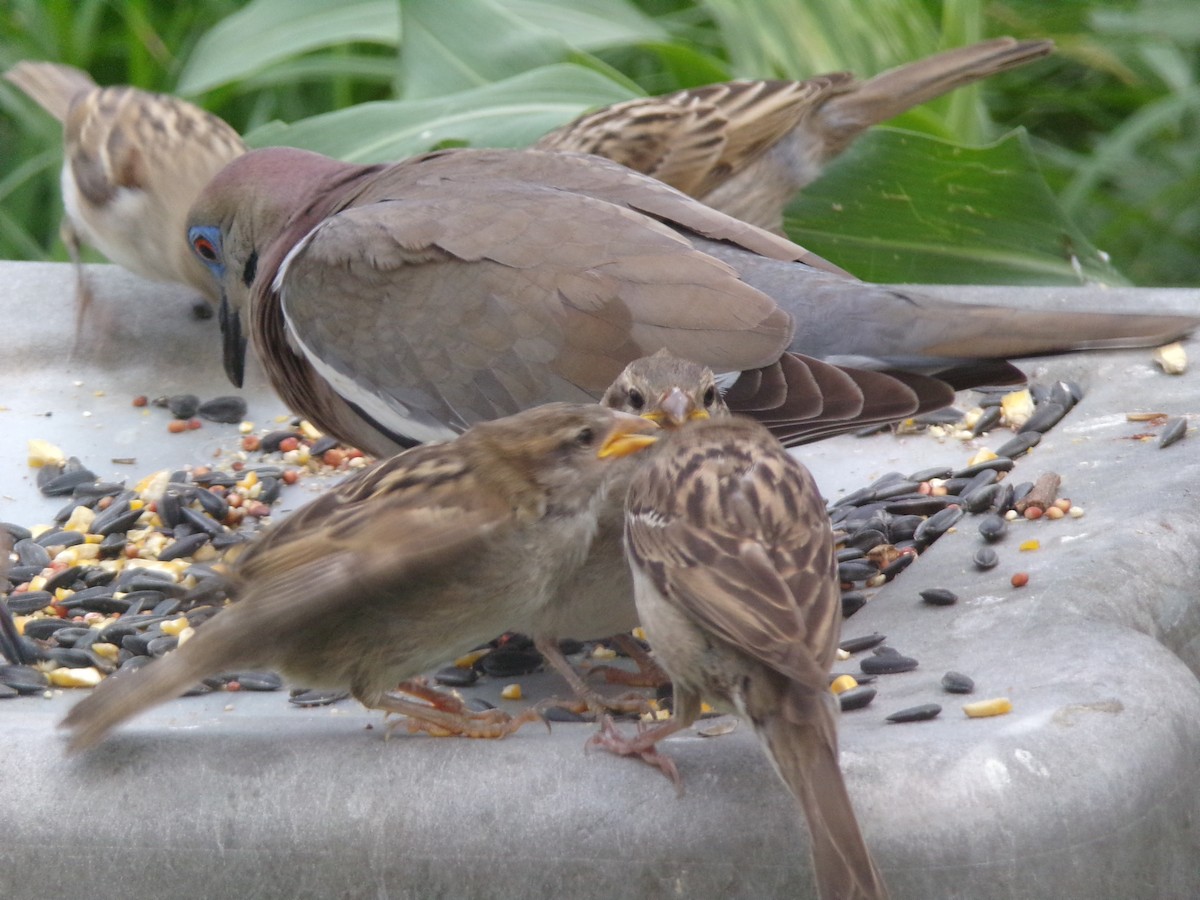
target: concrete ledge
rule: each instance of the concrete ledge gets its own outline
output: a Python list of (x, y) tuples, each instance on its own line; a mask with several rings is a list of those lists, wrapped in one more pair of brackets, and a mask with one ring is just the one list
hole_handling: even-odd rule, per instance
[[(1082, 519), (1014, 524), (992, 572), (974, 571), (975, 521), (967, 518), (845, 624), (845, 637), (880, 630), (898, 650), (921, 660), (917, 671), (881, 678), (873, 705), (841, 717), (842, 762), (863, 828), (896, 898), (1200, 897), (1200, 684), (1200, 610), (1195, 603), (1200, 537), (1193, 493), (1200, 480), (1200, 442), (1195, 435), (1166, 450), (1127, 438), (1145, 427), (1124, 422), (1127, 410), (1197, 413), (1197, 375), (1170, 378), (1154, 370), (1147, 352), (1129, 350), (1026, 364), (1034, 379), (1073, 378), (1085, 385), (1086, 398), (1009, 476), (1024, 482), (1052, 469), (1063, 476), (1063, 492), (1088, 511)], [(77, 698), (68, 691), (49, 699), (21, 698), (0, 705), (0, 895), (6, 898), (167, 896), (212, 897), (790, 897), (811, 895), (806, 828), (746, 729), (713, 739), (686, 734), (668, 742), (687, 784), (682, 800), (658, 773), (629, 761), (581, 751), (591, 726), (555, 725), (552, 735), (531, 727), (500, 743), (395, 735), (385, 742), (381, 718), (350, 703), (316, 711), (291, 708), (282, 694), (225, 694), (181, 699), (141, 717), (92, 754), (65, 762), (54, 724)], [(111, 314), (116, 341), (93, 344), (69, 366), (58, 356), (71, 341), (73, 280), (65, 265), (0, 263), (0, 313), (8, 331), (0, 376), (0, 520), (44, 522), (62, 503), (38, 497), (24, 459), (26, 437), (51, 439), (105, 476), (136, 478), (236, 447), (236, 428), (212, 425), (185, 435), (167, 435), (164, 418), (131, 408), (133, 394), (231, 393), (220, 370), (215, 323), (191, 320), (187, 295), (147, 285), (110, 267), (92, 267), (100, 311)], [(801, 451), (830, 500), (888, 471), (965, 462), (971, 449), (923, 436), (831, 440)], [(976, 698), (1007, 695), (1015, 706), (1010, 716), (969, 721), (938, 683), (946, 669), (962, 670), (977, 681)], [(1104, 302), (1195, 310), (1194, 291), (1076, 291)], [(931, 722), (889, 726), (884, 715), (924, 701), (943, 703), (943, 714)], [(245, 393), (260, 424), (283, 410), (258, 379)], [(953, 288), (951, 295), (1038, 303), (1037, 292)], [(959, 605), (935, 609), (919, 602), (918, 590), (936, 585), (959, 593)], [(550, 675), (519, 679), (533, 696), (560, 690)], [(1008, 579), (1018, 569), (1030, 573), (1029, 586), (1014, 590)], [(1041, 540), (1035, 553), (1016, 550), (1027, 536)], [(286, 502), (298, 506), (309, 494), (297, 488)], [(494, 700), (499, 684), (472, 690)], [(108, 462), (136, 455), (136, 466)]]

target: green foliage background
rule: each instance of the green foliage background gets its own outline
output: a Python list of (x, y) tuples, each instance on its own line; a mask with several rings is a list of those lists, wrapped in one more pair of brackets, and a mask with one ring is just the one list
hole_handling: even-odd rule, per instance
[[(792, 237), (864, 277), (882, 281), (1077, 283), (1082, 279), (1149, 285), (1196, 284), (1200, 243), (1200, 53), (1200, 23), (1191, 0), (1004, 0), (522, 0), (194, 0), (182, 5), (139, 0), (10, 0), (0, 8), (0, 68), (25, 58), (59, 60), (87, 69), (101, 84), (125, 83), (186, 96), (226, 118), (254, 145), (291, 144), (358, 161), (393, 159), (445, 144), (520, 146), (587, 109), (629, 97), (740, 77), (802, 77), (846, 68), (864, 77), (930, 53), (1000, 34), (1054, 38), (1059, 50), (1053, 57), (953, 94), (903, 116), (859, 141), (788, 212)], [(60, 127), (4, 81), (0, 91), (0, 258), (66, 258), (57, 236)]]

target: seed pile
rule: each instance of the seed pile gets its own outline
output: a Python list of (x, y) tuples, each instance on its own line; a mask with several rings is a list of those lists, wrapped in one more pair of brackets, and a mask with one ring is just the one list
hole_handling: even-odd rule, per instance
[[(230, 549), (248, 540), (267, 520), (284, 487), (306, 475), (355, 469), (368, 463), (361, 453), (320, 435), (305, 421), (289, 427), (253, 436), (250, 423), (241, 424), (243, 448), (253, 439), (254, 457), (241, 451), (218, 467), (203, 465), (152, 474), (134, 486), (100, 480), (83, 463), (41, 440), (29, 441), (29, 463), (38, 468), (37, 484), (43, 496), (68, 498), (50, 524), (29, 528), (13, 523), (0, 523), (13, 552), (6, 579), (11, 587), (0, 609), (0, 651), (7, 662), (0, 667), (0, 697), (42, 693), (53, 687), (91, 687), (119, 667), (137, 667), (185, 642), (200, 624), (220, 610), (229, 593), (219, 562)], [(213, 421), (240, 421), (246, 410), (241, 398), (217, 398), (205, 404), (189, 394), (154, 402), (171, 410), (177, 422), (199, 413)], [(225, 673), (195, 690), (217, 689), (278, 690), (282, 681), (271, 672)]]
[[(1083, 511), (1057, 495), (1061, 480), (1056, 473), (1046, 473), (1035, 482), (1014, 483), (1006, 477), (1019, 457), (1028, 454), (1083, 396), (1077, 384), (1058, 382), (1048, 387), (1036, 385), (1021, 391), (984, 392), (979, 406), (965, 414), (955, 412), (932, 420), (911, 420), (899, 426), (905, 431), (928, 430), (940, 438), (972, 440), (1004, 427), (1015, 433), (992, 449), (982, 449), (961, 468), (937, 467), (906, 474), (891, 471), (870, 484), (839, 499), (828, 510), (838, 541), (838, 569), (843, 589), (843, 616), (850, 618), (869, 601), (867, 590), (886, 584), (945, 533), (960, 526), (966, 516), (978, 517), (982, 546), (973, 554), (973, 566), (982, 571), (998, 566), (1000, 558), (993, 546), (1004, 541), (1013, 520), (1081, 516)], [(920, 662), (887, 645), (885, 635), (876, 633), (842, 640), (842, 658), (862, 653), (857, 674), (835, 674), (835, 682), (846, 677), (837, 693), (843, 711), (861, 709), (875, 700), (877, 678), (915, 670)], [(935, 702), (888, 714), (887, 722), (923, 721), (937, 716), (942, 708)], [(954, 605), (959, 599), (952, 591), (936, 586), (919, 590), (920, 605), (931, 608)], [(974, 691), (974, 681), (959, 672), (947, 672), (940, 685), (948, 694)], [(1021, 587), (1029, 580), (1025, 572), (1013, 573), (1012, 587)], [(1036, 549), (1037, 541), (1020, 549)]]
[[(41, 693), (52, 687), (91, 686), (120, 666), (138, 666), (171, 650), (220, 609), (229, 593), (218, 563), (228, 549), (247, 540), (268, 517), (283, 485), (310, 473), (352, 469), (367, 464), (362, 454), (321, 435), (303, 421), (262, 434), (241, 422), (240, 454), (219, 468), (200, 466), (151, 475), (132, 488), (100, 481), (78, 459), (63, 459), (54, 447), (31, 441), (30, 463), (39, 466), (38, 486), (45, 495), (70, 497), (49, 526), (32, 529), (0, 522), (14, 543), (15, 561), (8, 576), (14, 587), (6, 602), (19, 634), (11, 639), (0, 633), (0, 651), (10, 662), (0, 668), (0, 696)], [(978, 517), (982, 546), (974, 557), (979, 569), (996, 566), (999, 558), (990, 545), (1003, 541), (1013, 518), (1082, 514), (1057, 496), (1058, 476), (1015, 486), (1004, 476), (1079, 400), (1079, 387), (1061, 381), (1050, 387), (984, 395), (979, 407), (965, 414), (952, 411), (901, 424), (901, 431), (928, 430), (939, 437), (973, 439), (1003, 426), (1017, 433), (993, 450), (982, 450), (962, 468), (939, 467), (906, 474), (892, 472), (835, 502), (828, 511), (839, 538), (838, 558), (844, 616), (848, 618), (868, 602), (868, 592), (895, 578), (920, 554), (969, 515)], [(449, 688), (470, 687), (482, 675), (507, 680), (541, 669), (543, 660), (527, 637), (509, 634), (435, 674), (435, 681)], [(871, 704), (877, 678), (916, 669), (920, 662), (886, 645), (883, 634), (843, 640), (843, 654), (865, 654), (854, 677), (843, 674), (834, 688), (845, 711)], [(214, 421), (238, 422), (245, 411), (236, 397), (202, 402), (192, 394), (134, 402), (165, 407), (177, 422), (191, 422), (198, 413)], [(195, 690), (278, 690), (281, 681), (272, 672), (226, 673)], [(345, 697), (339, 692), (300, 691), (291, 698), (298, 706), (323, 705)], [(919, 592), (926, 607), (954, 605), (957, 596), (934, 586)], [(601, 641), (586, 646), (567, 640), (563, 652), (615, 655), (621, 650)], [(970, 677), (951, 671), (942, 681), (947, 693), (973, 691)], [(919, 713), (902, 710), (888, 720), (909, 721), (932, 716), (924, 706)]]

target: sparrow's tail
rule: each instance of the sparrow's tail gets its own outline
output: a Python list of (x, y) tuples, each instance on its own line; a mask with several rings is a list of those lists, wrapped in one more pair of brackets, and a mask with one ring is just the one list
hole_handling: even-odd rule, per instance
[(889, 895), (881, 875), (873, 861), (860, 831), (838, 762), (834, 714), (825, 704), (811, 704), (805, 722), (788, 721), (785, 711), (768, 716), (757, 725), (756, 730), (778, 772), (803, 810), (811, 833), (815, 877), (820, 900), (886, 900)]
[(65, 122), (72, 99), (80, 93), (98, 87), (87, 73), (73, 67), (56, 63), (23, 61), (16, 64), (5, 73), (4, 77), (20, 89), (58, 120)]
[(67, 752), (77, 752), (91, 747), (103, 740), (114, 728), (142, 711), (175, 698), (207, 676), (257, 662), (253, 652), (247, 652), (246, 642), (223, 632), (222, 619), (230, 618), (227, 610), (205, 624), (190, 640), (165, 656), (141, 668), (109, 677), (72, 708), (59, 725), (71, 731)]
[(819, 114), (824, 126), (823, 131), (835, 137), (829, 141), (827, 156), (835, 155), (864, 130), (957, 88), (1025, 64), (1050, 53), (1054, 46), (1051, 40), (1019, 41), (1010, 37), (1004, 37), (941, 53), (888, 70), (860, 84), (857, 89), (833, 97), (820, 107)]

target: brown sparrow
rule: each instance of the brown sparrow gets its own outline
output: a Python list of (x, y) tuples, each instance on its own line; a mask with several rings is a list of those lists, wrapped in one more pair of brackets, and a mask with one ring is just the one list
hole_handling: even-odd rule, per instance
[[(119, 724), (144, 709), (178, 695), (206, 675), (241, 667), (268, 667), (308, 686), (347, 689), (365, 706), (411, 716), (410, 728), (500, 737), (538, 715), (531, 713), (512, 721), (497, 711), (472, 715), (453, 699), (410, 680), (535, 615), (581, 563), (593, 536), (612, 461), (652, 442), (653, 423), (594, 405), (551, 404), (474, 428), (450, 443), (421, 446), (364, 470), (295, 512), (256, 541), (234, 565), (235, 603), (198, 628), (193, 638), (150, 666), (105, 680), (64, 718), (72, 751), (91, 747)], [(407, 701), (388, 692), (403, 682), (402, 689), (426, 702)]]
[(862, 82), (845, 72), (817, 76), (803, 81), (746, 81), (714, 84), (656, 97), (638, 98), (609, 106), (583, 116), (547, 134), (534, 144), (536, 148), (590, 153), (606, 157), (665, 182), (726, 213), (781, 234), (784, 209), (796, 192), (818, 178), (829, 161), (843, 152), (863, 131), (954, 89), (1041, 58), (1054, 48), (1050, 40), (1019, 41), (1004, 37), (952, 50), (894, 68)]
[[(536, 647), (572, 688), (576, 696), (595, 712), (645, 710), (645, 699), (635, 695), (613, 698), (603, 697), (579, 677), (558, 648), (560, 640), (567, 637), (588, 640), (612, 637), (624, 652), (638, 663), (638, 675), (604, 665), (591, 669), (588, 674), (604, 674), (610, 682), (654, 687), (666, 682), (663, 673), (629, 632), (639, 624), (630, 574), (623, 547), (625, 493), (636, 468), (654, 451), (650, 450), (613, 463), (609, 489), (600, 508), (596, 535), (583, 564), (529, 628)], [(692, 420), (730, 415), (717, 389), (713, 373), (705, 367), (663, 351), (630, 363), (605, 393), (600, 403), (607, 408), (647, 418), (667, 430)]]
[(609, 719), (591, 742), (621, 754), (638, 755), (660, 766), (680, 784), (675, 763), (657, 751), (656, 742), (696, 721), (703, 698), (749, 721), (773, 765), (805, 813), (811, 833), (816, 880), (821, 898), (884, 898), (888, 893), (862, 838), (838, 763), (835, 700), (827, 681), (837, 647), (841, 614), (833, 535), (820, 496), (810, 474), (761, 425), (744, 418), (698, 421), (663, 436), (651, 457), (634, 474), (627, 498), (625, 537), (638, 609), (657, 658), (674, 684), (673, 719), (630, 738), (621, 736)]
[(61, 234), (76, 268), (78, 296), (83, 310), (91, 298), (79, 257), (80, 242), (93, 246), (114, 263), (151, 280), (189, 285), (215, 304), (220, 295), (202, 263), (192, 254), (185, 237), (187, 211), (214, 174), (247, 149), (236, 131), (220, 119), (179, 98), (123, 86), (99, 88), (86, 72), (58, 63), (21, 61), (4, 74), (6, 78), (64, 124), (64, 162), (60, 184), (65, 211)]
[[(815, 417), (828, 429), (847, 430), (874, 416), (896, 419), (951, 402), (954, 388), (1024, 378), (1005, 358), (1085, 347), (1164, 343), (1196, 325), (1196, 317), (1025, 310), (948, 302), (858, 281), (793, 243), (718, 212), (653, 179), (594, 156), (531, 150), (443, 150), (388, 165), (356, 166), (296, 149), (270, 148), (249, 152), (226, 166), (206, 188), (189, 216), (189, 240), (220, 286), (226, 371), (240, 384), (248, 337), (285, 403), (330, 434), (380, 456), (410, 442), (450, 437), (473, 424), (552, 400), (579, 402), (599, 397), (629, 362), (663, 348), (707, 366), (728, 384), (724, 402), (765, 422), (788, 441), (814, 437), (807, 423)], [(831, 356), (853, 368), (822, 362)]]

